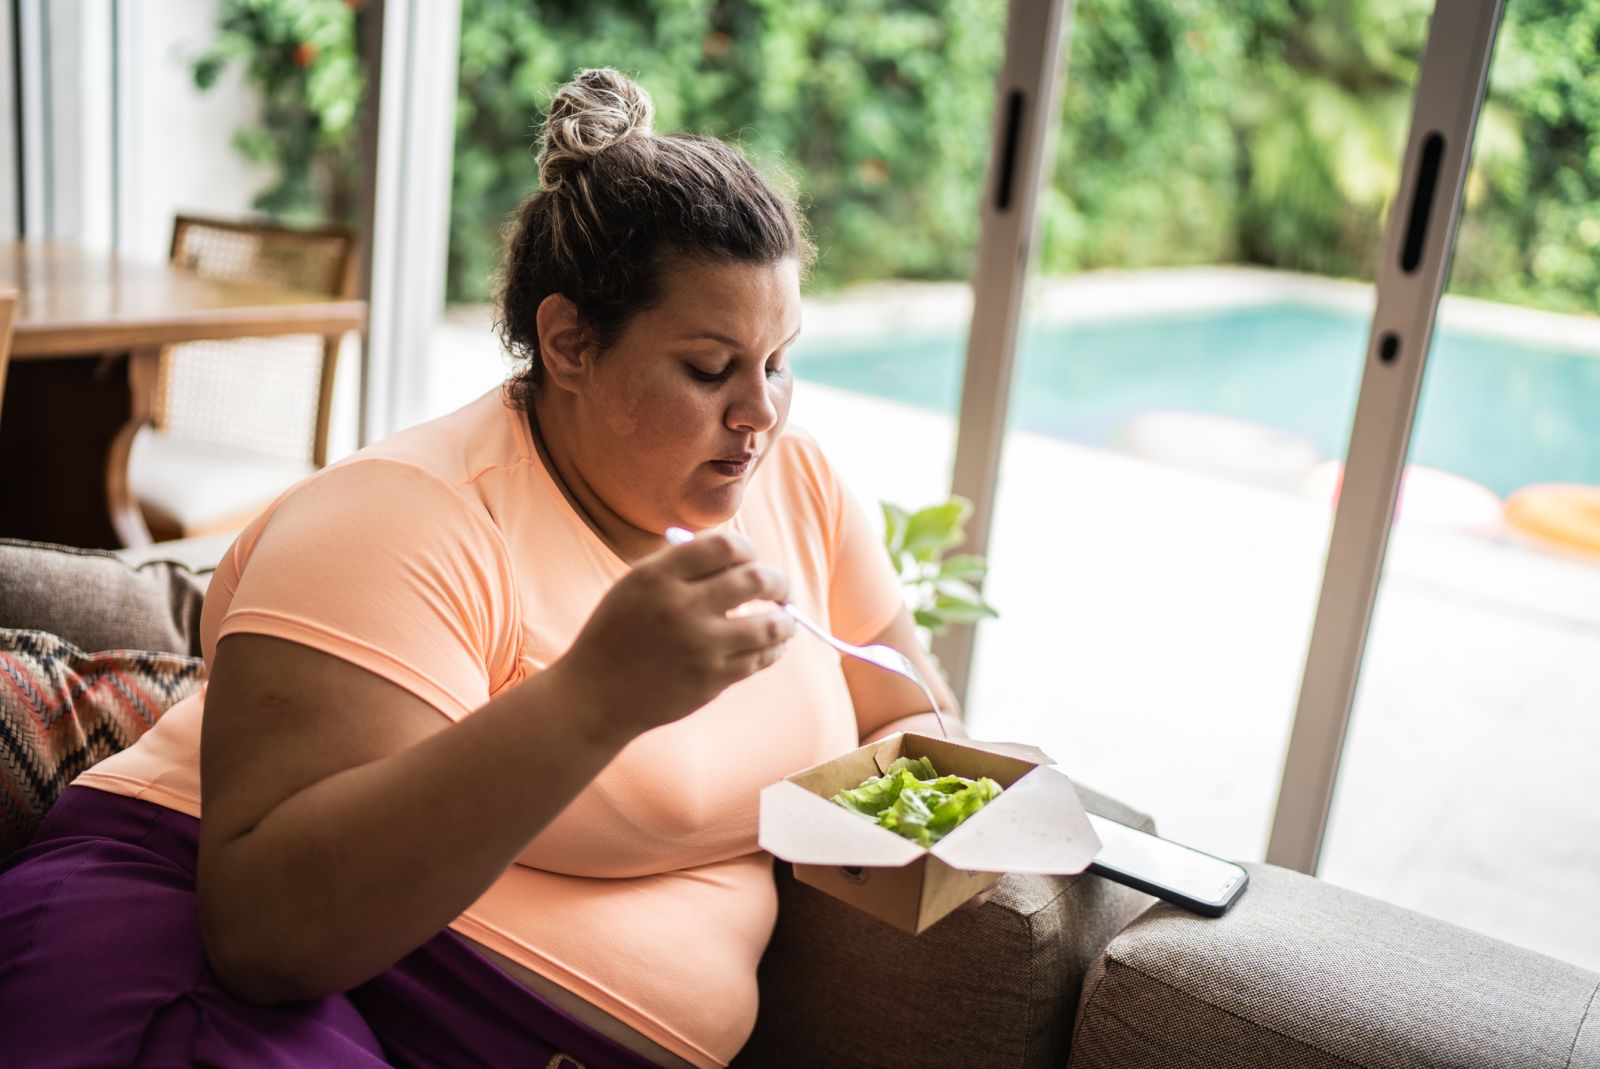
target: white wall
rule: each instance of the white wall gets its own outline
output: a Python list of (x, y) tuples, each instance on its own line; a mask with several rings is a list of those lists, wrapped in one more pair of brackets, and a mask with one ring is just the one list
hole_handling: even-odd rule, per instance
[[(174, 212), (186, 210), (232, 215), (246, 214), (255, 195), (271, 178), (270, 170), (248, 164), (230, 144), (235, 131), (253, 119), (260, 105), (235, 68), (203, 95), (194, 85), (190, 65), (215, 37), (219, 0), (22, 0), (0, 4), (0, 239), (26, 231), (30, 238), (64, 240), (91, 247), (116, 247), (144, 258), (166, 258)], [(26, 189), (26, 219), (16, 218), (18, 183)], [(21, 69), (17, 71), (15, 43), (20, 41)], [(20, 107), (14, 88), (21, 81)]]
[(11, 239), (19, 233), (20, 227), (16, 214), (17, 192), (20, 176), (18, 169), (15, 89), (13, 11), (10, 4), (0, 3), (0, 241)]
[(42, 12), (47, 55), (44, 83), (47, 100), (48, 179), (52, 184), (46, 221), (48, 237), (70, 240), (94, 248), (110, 248), (115, 242), (115, 197), (117, 170), (114, 148), (113, 103), (113, 21), (111, 0), (50, 0)]
[(158, 4), (129, 0), (119, 0), (119, 117), (122, 128), (119, 245), (127, 253), (160, 260), (168, 254), (173, 214), (182, 211), (233, 216), (249, 214), (252, 199), (273, 177), (270, 169), (248, 163), (231, 145), (235, 131), (253, 120), (260, 107), (255, 95), (244, 83), (240, 66), (230, 67), (213, 87), (202, 93), (194, 84), (190, 64), (215, 39), (219, 0), (165, 0)]

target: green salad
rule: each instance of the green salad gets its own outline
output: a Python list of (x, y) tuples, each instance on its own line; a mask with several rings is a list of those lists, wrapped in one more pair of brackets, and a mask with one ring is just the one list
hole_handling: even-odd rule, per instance
[(911, 758), (902, 757), (895, 760), (884, 775), (868, 779), (855, 788), (842, 791), (832, 797), (833, 802), (925, 847), (932, 845), (1002, 792), (1000, 785), (988, 777), (973, 780), (953, 775), (939, 776), (927, 757)]

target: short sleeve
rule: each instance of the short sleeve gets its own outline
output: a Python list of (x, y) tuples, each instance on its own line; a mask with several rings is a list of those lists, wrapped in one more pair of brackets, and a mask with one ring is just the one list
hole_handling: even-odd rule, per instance
[(291, 490), (247, 541), (241, 538), (237, 583), (214, 630), (218, 639), (233, 633), (262, 634), (293, 641), (340, 658), (394, 682), (456, 720), (480, 706), (514, 670), (518, 651), (514, 585), (507, 548), (499, 532), (471, 500), (428, 472), (404, 463), (371, 457), (327, 469)]
[(905, 607), (897, 577), (884, 548), (880, 533), (854, 496), (839, 478), (814, 442), (806, 441), (808, 463), (824, 503), (825, 515), (830, 528), (828, 535), (830, 564), (828, 593), (830, 624), (834, 633), (847, 642), (861, 644), (879, 635)]

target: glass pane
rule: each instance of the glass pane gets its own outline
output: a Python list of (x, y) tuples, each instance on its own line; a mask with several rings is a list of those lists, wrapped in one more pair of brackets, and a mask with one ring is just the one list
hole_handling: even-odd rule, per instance
[[(361, 183), (358, 125), (369, 70), (362, 29), (372, 14), (360, 4), (307, 4), (292, 18), (243, 11), (240, 4), (203, 3), (167, 5), (117, 5), (113, 21), (103, 15), (112, 5), (35, 5), (56, 19), (70, 11), (86, 27), (108, 21), (116, 46), (116, 64), (107, 57), (107, 88), (115, 83), (114, 119), (120, 128), (115, 171), (117, 247), (121, 255), (154, 263), (169, 259), (178, 214), (232, 220), (266, 220), (294, 226), (357, 226)], [(344, 338), (336, 368), (328, 446), (330, 461), (356, 449), (361, 367), (361, 338), (353, 333)], [(313, 418), (315, 368), (301, 361), (308, 378), (292, 374), (273, 388), (293, 395), (291, 429)]]
[[(535, 182), (531, 145), (550, 92), (581, 66), (610, 65), (628, 72), (654, 97), (656, 131), (705, 133), (736, 141), (767, 175), (794, 184), (820, 254), (807, 282), (803, 334), (791, 356), (799, 380), (790, 421), (815, 435), (872, 512), (881, 497), (913, 509), (947, 497), (961, 354), (970, 314), (968, 288), (1005, 16), (1005, 0), (960, 0), (935, 11), (909, 0), (888, 0), (841, 9), (833, 5), (745, 2), (683, 6), (512, 4), (465, 0), (462, 17), (460, 94), (449, 274), (450, 310), (434, 367), (433, 411), (443, 411), (483, 391), (506, 374), (487, 306), (503, 221)], [(906, 372), (877, 377), (873, 354), (900, 353)]]
[(1171, 0), (1078, 3), (1062, 110), (1059, 155), (1045, 205), (1040, 260), (1017, 369), (986, 591), (1001, 617), (980, 630), (970, 704), (979, 734), (1039, 742), (1077, 780), (1152, 813), (1164, 834), (1229, 857), (1263, 856), (1327, 545), (1333, 495), (1355, 405), (1385, 211), (1395, 186), (1428, 6), (1416, 3), (1312, 4), (1310, 14), (1268, 3), (1218, 9)]
[(1600, 967), (1600, 800), (1592, 787), (1600, 739), (1600, 359), (1600, 322), (1593, 313), (1600, 276), (1600, 134), (1586, 117), (1600, 101), (1600, 80), (1591, 64), (1572, 63), (1569, 41), (1591, 40), (1600, 28), (1600, 5), (1509, 4), (1491, 68), (1489, 96), (1479, 124), (1453, 264), (1426, 372), (1397, 522), (1378, 598), (1320, 871), (1339, 882), (1592, 968)]

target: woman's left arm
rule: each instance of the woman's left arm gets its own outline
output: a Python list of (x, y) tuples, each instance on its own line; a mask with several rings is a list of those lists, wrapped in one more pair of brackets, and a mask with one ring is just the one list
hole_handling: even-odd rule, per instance
[[(938, 721), (929, 709), (928, 700), (917, 686), (898, 675), (856, 658), (842, 658), (843, 674), (856, 711), (860, 741), (864, 744), (900, 731), (910, 731), (937, 736), (941, 733)], [(922, 646), (909, 611), (902, 609), (883, 630), (863, 644), (885, 644), (900, 651), (912, 660), (928, 685), (942, 713), (945, 729), (952, 737), (967, 737), (956, 700), (931, 656)]]

